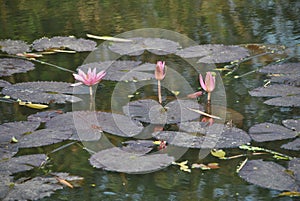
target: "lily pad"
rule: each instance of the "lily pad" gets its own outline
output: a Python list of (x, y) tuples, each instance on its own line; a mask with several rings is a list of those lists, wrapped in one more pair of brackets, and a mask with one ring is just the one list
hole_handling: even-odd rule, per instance
[(260, 69), (259, 68), (259, 72), (263, 73), (274, 74), (300, 74), (300, 63), (282, 63), (284, 64), (268, 65)]
[[(230, 128), (222, 124), (214, 124), (211, 126), (206, 126), (200, 122), (185, 122), (180, 124), (180, 128), (186, 132), (168, 131), (164, 131), (153, 133), (153, 136), (158, 139), (167, 141), (167, 143), (177, 146), (191, 148), (230, 148), (237, 147), (243, 144), (250, 143), (251, 139), (247, 133), (240, 129), (234, 127)], [(185, 133), (189, 131), (191, 133)]]
[(298, 185), (300, 186), (300, 158), (294, 158), (289, 162), (289, 166), (288, 169), (292, 171), (293, 171), (293, 175), (295, 178)]
[(165, 154), (151, 154), (145, 155), (127, 152), (117, 147), (112, 148), (100, 151), (95, 154), (93, 154), (89, 160), (90, 160), (91, 165), (97, 168), (101, 168), (110, 171), (122, 172), (132, 174), (137, 174), (146, 173), (159, 170), (164, 168), (170, 165), (174, 162), (174, 158)]
[(29, 115), (27, 118), (28, 121), (35, 121), (39, 122), (44, 123), (48, 121), (52, 118), (57, 116), (64, 113), (63, 112), (62, 110), (48, 110), (50, 111), (39, 112), (35, 114)]
[(91, 40), (84, 39), (80, 38), (78, 39), (74, 37), (67, 37), (55, 36), (57, 37), (50, 38), (44, 37), (40, 39), (34, 41), (32, 45), (33, 49), (37, 50), (38, 51), (42, 51), (52, 49), (69, 49), (74, 50), (78, 52), (88, 51), (92, 51), (96, 49), (96, 47), (97, 43)]
[(27, 82), (19, 83), (9, 86), (6, 87), (2, 89), (2, 94), (7, 95), (14, 99), (20, 99), (23, 101), (27, 101), (37, 103), (47, 103), (45, 104), (54, 103), (63, 103), (70, 102), (72, 103), (81, 101), (81, 99), (77, 97), (67, 94), (72, 94), (73, 92), (73, 87), (70, 87), (71, 83), (61, 82), (50, 82), (47, 81), (43, 82)]
[(296, 183), (295, 179), (287, 173), (285, 168), (282, 166), (273, 162), (268, 162), (261, 160), (249, 160), (243, 167), (239, 172), (239, 176), (244, 179), (248, 182), (265, 188), (273, 189), (283, 191), (300, 191), (299, 187)]
[(20, 183), (16, 182), (8, 193), (3, 200), (4, 201), (11, 201), (15, 200), (22, 201), (33, 200), (37, 200), (41, 199), (45, 197), (49, 197), (55, 191), (59, 189), (63, 189), (63, 187), (62, 186), (58, 184), (57, 180), (54, 178), (35, 177), (35, 178), (26, 181), (22, 183)]
[(203, 106), (199, 105), (196, 101), (186, 100), (177, 100), (170, 102), (163, 107), (156, 101), (151, 99), (146, 99), (140, 100), (130, 102), (125, 106), (123, 108), (123, 112), (129, 117), (140, 121), (149, 123), (154, 124), (169, 124), (187, 121), (197, 119), (201, 115), (186, 108), (189, 108), (199, 110), (203, 110)]
[(283, 120), (282, 123), (284, 126), (290, 129), (295, 131), (300, 132), (300, 119), (285, 119), (287, 120)]
[(19, 122), (11, 122), (0, 125), (0, 144), (9, 144), (14, 136), (16, 139), (19, 139), (23, 134), (32, 132), (37, 129), (40, 125), (40, 123), (38, 122), (21, 121)]
[(274, 106), (291, 107), (300, 107), (300, 95), (295, 95), (293, 96), (279, 97), (270, 99), (264, 102), (265, 104)]
[(14, 54), (28, 52), (30, 51), (30, 47), (26, 42), (19, 40), (13, 40), (7, 39), (5, 40), (0, 40), (0, 50), (9, 54)]
[(1, 59), (0, 60), (0, 77), (5, 76), (9, 76), (16, 73), (23, 73), (34, 69), (35, 68), (33, 63), (32, 62), (21, 59), (9, 58), (3, 58)]
[(99, 72), (103, 70), (107, 73), (103, 79), (107, 80), (118, 81), (132, 81), (147, 80), (154, 79), (154, 75), (155, 65), (150, 63), (141, 64), (141, 62), (135, 61), (107, 61), (103, 62), (97, 62), (85, 64), (77, 68), (80, 69), (84, 71), (85, 72), (90, 68), (96, 68), (98, 73)]
[(4, 160), (0, 161), (0, 172), (4, 172), (8, 171), (12, 174), (16, 173), (30, 170), (34, 168), (35, 167), (39, 167), (44, 163), (46, 162), (47, 158), (48, 157), (44, 154), (36, 154), (32, 155), (27, 155), (10, 158), (9, 160)]
[(159, 55), (165, 55), (175, 53), (180, 47), (179, 43), (170, 40), (158, 38), (144, 38), (140, 37), (136, 38), (127, 38), (133, 42), (120, 43), (116, 42), (112, 43), (109, 47), (110, 50), (121, 55), (125, 55), (136, 56), (141, 55), (146, 50), (154, 54)]
[(132, 137), (140, 133), (143, 128), (142, 124), (136, 121), (132, 120), (126, 116), (118, 114), (100, 112), (77, 111), (63, 114), (53, 118), (45, 124), (47, 128), (62, 130), (72, 130), (74, 136), (70, 139), (78, 140), (89, 141), (99, 140), (102, 132), (103, 131), (116, 135), (124, 137)]
[(293, 138), (297, 136), (297, 132), (291, 130), (284, 127), (280, 125), (269, 123), (260, 123), (262, 124), (257, 124), (253, 126), (249, 129), (249, 134), (254, 141), (261, 142), (279, 140), (288, 139)]
[(283, 85), (275, 84), (274, 85), (270, 85), (266, 87), (259, 87), (250, 91), (249, 90), (249, 94), (252, 96), (261, 97), (271, 97), (286, 96), (290, 96), (300, 94), (300, 88), (298, 87), (291, 86), (287, 85)]
[(233, 45), (212, 44), (208, 44), (206, 45), (200, 45), (188, 47), (178, 51), (176, 54), (181, 57), (186, 58), (192, 58), (199, 57), (201, 58), (197, 61), (200, 63), (222, 63), (229, 62), (237, 60), (240, 60), (248, 56), (249, 56), (249, 54), (248, 50), (242, 47)]
[(273, 83), (276, 83), (288, 85), (295, 86), (299, 87), (300, 85), (300, 73), (298, 74), (282, 74), (278, 76), (272, 76), (270, 81)]
[(45, 129), (40, 129), (42, 130), (38, 130), (26, 135), (24, 135), (19, 139), (17, 140), (20, 141), (14, 145), (18, 146), (20, 148), (27, 148), (43, 146), (53, 144), (67, 140), (72, 136), (72, 131), (68, 130), (62, 131), (63, 130), (57, 131), (59, 130)]
[(299, 151), (300, 149), (300, 138), (298, 138), (293, 141), (288, 143), (281, 146), (281, 148), (289, 150)]
[(0, 88), (1, 88), (11, 85), (11, 83), (7, 82), (8, 81), (2, 80), (0, 78)]
[(1, 174), (0, 172), (0, 199), (3, 200), (9, 191), (10, 187), (11, 182), (12, 184), (13, 177), (8, 175), (9, 174)]

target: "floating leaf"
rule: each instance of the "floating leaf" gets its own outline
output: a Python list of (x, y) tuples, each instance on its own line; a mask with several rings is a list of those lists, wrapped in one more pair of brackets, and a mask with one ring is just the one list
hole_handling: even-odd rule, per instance
[(294, 158), (290, 160), (288, 167), (289, 170), (293, 172), (293, 176), (296, 180), (297, 184), (300, 185), (300, 167), (299, 169), (300, 165), (300, 158)]
[(48, 157), (44, 154), (36, 154), (32, 155), (27, 155), (10, 158), (11, 159), (7, 160), (0, 161), (0, 172), (8, 171), (12, 174), (33, 169), (35, 167), (39, 167), (46, 162), (47, 158)]
[(39, 112), (35, 114), (29, 115), (27, 118), (28, 121), (35, 121), (42, 122), (44, 123), (48, 121), (52, 118), (61, 114), (63, 114), (63, 111), (61, 110), (48, 110), (50, 111)]
[(291, 107), (300, 107), (300, 95), (297, 95), (293, 96), (279, 97), (270, 99), (264, 102), (265, 104), (274, 106)]
[(288, 143), (282, 145), (280, 148), (285, 148), (283, 149), (298, 151), (300, 150), (300, 138), (299, 138), (295, 139), (295, 140)]
[(23, 73), (34, 69), (34, 65), (32, 62), (21, 59), (9, 58), (1, 58), (0, 61), (0, 77), (5, 76), (9, 76), (16, 73)]
[(287, 120), (283, 120), (282, 123), (284, 126), (294, 131), (295, 131), (299, 132), (300, 130), (300, 119), (285, 119)]
[(1, 88), (11, 85), (11, 83), (7, 82), (8, 81), (2, 80), (0, 78), (0, 88)]
[(12, 143), (17, 143), (19, 141), (13, 136), (11, 140)]
[(143, 38), (139, 37), (141, 38), (127, 38), (133, 42), (121, 43), (114, 43), (108, 47), (110, 50), (117, 53), (121, 55), (127, 55), (134, 56), (141, 55), (146, 50), (152, 53), (159, 55), (165, 55), (175, 53), (180, 46), (179, 43), (170, 40), (158, 38)]
[(283, 192), (279, 194), (278, 195), (278, 196), (282, 196), (295, 197), (300, 197), (300, 192), (291, 191), (289, 192)]
[(23, 105), (30, 108), (37, 109), (43, 109), (48, 108), (48, 105), (38, 104), (34, 104), (30, 102), (24, 102), (20, 100), (16, 101), (20, 104), (18, 105)]
[(132, 42), (132, 40), (122, 38), (118, 38), (109, 36), (98, 36), (90, 34), (86, 34), (87, 36), (87, 37), (95, 39), (104, 40), (116, 42)]
[(219, 150), (213, 149), (212, 151), (211, 149), (211, 154), (216, 157), (222, 159), (225, 157), (226, 153), (221, 149)]
[(150, 172), (158, 170), (166, 167), (170, 165), (174, 160), (174, 158), (169, 156), (166, 154), (153, 154), (145, 155), (127, 152), (120, 149), (121, 148), (114, 147), (112, 148), (100, 151), (95, 154), (93, 154), (89, 160), (90, 160), (91, 165), (97, 168), (101, 168), (110, 171), (122, 172), (132, 174), (137, 174)]
[(155, 64), (147, 63), (141, 64), (141, 62), (135, 61), (106, 61), (102, 62), (97, 62), (85, 64), (78, 67), (78, 69), (82, 69), (85, 73), (89, 68), (96, 68), (97, 72), (104, 70), (106, 73), (105, 77), (103, 79), (107, 80), (118, 81), (134, 81), (147, 80), (154, 79), (154, 76)]
[(44, 37), (40, 39), (34, 41), (32, 45), (33, 49), (37, 50), (38, 51), (42, 51), (52, 49), (63, 49), (67, 48), (79, 52), (87, 51), (91, 51), (95, 50), (97, 43), (91, 40), (83, 39), (81, 38), (77, 39), (74, 37), (67, 37), (55, 36), (57, 37), (50, 38)]
[(263, 97), (271, 97), (286, 96), (290, 96), (300, 94), (300, 88), (298, 87), (297, 87), (286, 85), (273, 84), (266, 87), (261, 87), (251, 90), (253, 91), (249, 91), (250, 96)]
[(13, 40), (8, 39), (4, 40), (0, 40), (0, 50), (9, 54), (14, 54), (26, 52), (30, 51), (30, 46), (26, 43), (24, 41), (18, 40)]
[(143, 100), (139, 100), (130, 102), (125, 106), (123, 108), (123, 112), (129, 117), (140, 121), (149, 123), (154, 124), (168, 124), (187, 121), (199, 118), (200, 115), (186, 108), (190, 108), (199, 110), (203, 110), (203, 106), (199, 105), (196, 101), (188, 100), (180, 100), (178, 99), (174, 101), (170, 102), (163, 107), (156, 101), (151, 99), (145, 99)]
[(178, 51), (176, 54), (181, 57), (186, 58), (190, 58), (199, 57), (201, 58), (197, 61), (200, 63), (222, 63), (229, 62), (237, 60), (240, 60), (248, 56), (249, 56), (248, 50), (244, 48), (239, 46), (234, 46), (232, 45), (228, 46), (219, 44), (209, 44), (207, 45), (200, 45), (188, 47)]
[(265, 66), (258, 71), (258, 72), (272, 74), (300, 74), (300, 63), (284, 63), (280, 64), (273, 64)]
[(284, 167), (273, 162), (266, 162), (262, 160), (249, 160), (243, 167), (239, 172), (239, 176), (246, 180), (246, 181), (262, 187), (267, 188), (283, 191), (285, 190), (294, 191), (298, 191), (299, 187), (291, 176), (286, 173), (285, 174), (285, 169)]
[(262, 142), (269, 141), (280, 140), (284, 139), (288, 139), (293, 138), (297, 136), (297, 132), (291, 130), (279, 125), (270, 123), (260, 123), (262, 124), (257, 124), (253, 126), (249, 129), (249, 134), (254, 141)]
[(2, 89), (2, 94), (7, 95), (14, 99), (20, 99), (23, 101), (39, 103), (47, 103), (45, 104), (54, 103), (61, 103), (72, 102), (72, 103), (81, 101), (81, 99), (77, 97), (67, 94), (73, 94), (74, 87), (70, 87), (71, 83), (59, 82), (50, 82), (46, 81), (44, 82), (27, 82), (19, 83), (9, 86)]
[(288, 85), (295, 86), (299, 87), (300, 85), (300, 73), (298, 74), (284, 74), (277, 76), (273, 76), (271, 77), (271, 81), (272, 83), (276, 83)]

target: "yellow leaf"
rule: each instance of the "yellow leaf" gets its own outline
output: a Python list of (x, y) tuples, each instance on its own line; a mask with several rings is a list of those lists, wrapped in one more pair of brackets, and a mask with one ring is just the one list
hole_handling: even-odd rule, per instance
[(9, 96), (5, 95), (7, 96), (2, 97), (6, 99), (10, 99), (10, 96)]
[(170, 91), (176, 96), (178, 96), (180, 93), (180, 91)]
[(300, 192), (296, 192), (292, 191), (290, 192), (283, 192), (278, 195), (279, 196), (285, 196), (296, 197), (300, 197)]
[(135, 96), (133, 95), (128, 95), (128, 98), (133, 98)]
[(221, 149), (219, 150), (213, 149), (212, 151), (211, 149), (211, 154), (216, 157), (221, 159), (225, 158), (226, 153)]
[(13, 143), (17, 143), (19, 141), (13, 136), (11, 139), (12, 144)]
[(192, 170), (187, 167), (189, 166), (182, 166), (181, 165), (180, 170), (187, 172), (189, 172), (190, 174), (191, 171)]
[(43, 109), (48, 108), (48, 105), (38, 104), (33, 104), (29, 102), (24, 104), (26, 105), (25, 106), (35, 109)]
[(153, 144), (156, 145), (160, 145), (161, 143), (161, 141), (153, 141)]

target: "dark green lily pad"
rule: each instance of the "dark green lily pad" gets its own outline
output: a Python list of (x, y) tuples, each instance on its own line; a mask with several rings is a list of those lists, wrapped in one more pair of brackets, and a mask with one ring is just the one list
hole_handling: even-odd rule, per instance
[(29, 115), (27, 118), (28, 121), (35, 121), (39, 122), (44, 123), (48, 121), (52, 118), (57, 116), (64, 113), (62, 112), (64, 111), (58, 110), (48, 110), (50, 111), (38, 112), (35, 114)]
[(4, 80), (0, 80), (0, 88), (7, 87), (5, 86), (9, 86), (12, 84)]
[(63, 103), (70, 102), (72, 103), (81, 101), (81, 99), (77, 97), (67, 94), (73, 94), (74, 87), (70, 87), (71, 83), (61, 82), (50, 82), (46, 81), (44, 82), (27, 82), (19, 83), (9, 86), (6, 87), (2, 89), (2, 94), (7, 95), (14, 99), (20, 99), (23, 101), (27, 101), (35, 103), (47, 103), (45, 104), (54, 103)]
[[(185, 132), (169, 131), (162, 131), (153, 133), (153, 137), (154, 137), (160, 140), (164, 140), (173, 145), (182, 147), (193, 148), (230, 148), (237, 147), (243, 144), (250, 143), (251, 139), (247, 133), (240, 129), (234, 127), (230, 128), (222, 124), (214, 124), (211, 126), (206, 126), (200, 122), (185, 122), (180, 124), (180, 129), (187, 131)], [(185, 133), (187, 132), (191, 133)]]
[(300, 132), (300, 119), (285, 119), (287, 120), (283, 120), (282, 123), (284, 126), (294, 131)]
[(293, 175), (295, 178), (298, 185), (300, 186), (300, 158), (292, 158), (294, 159), (290, 160), (288, 169), (292, 171), (293, 171)]
[(249, 94), (252, 96), (261, 97), (271, 97), (286, 96), (290, 96), (300, 94), (300, 88), (298, 87), (291, 86), (287, 85), (283, 85), (275, 84), (274, 85), (270, 85), (266, 87), (259, 87), (250, 91), (249, 90)]
[(263, 73), (272, 74), (300, 74), (300, 63), (282, 63), (284, 64), (268, 65), (260, 69), (259, 68), (259, 72)]
[(116, 42), (112, 43), (109, 47), (110, 50), (121, 55), (127, 55), (134, 56), (141, 55), (146, 50), (157, 55), (165, 55), (175, 53), (180, 47), (179, 43), (170, 40), (158, 38), (145, 38), (139, 37), (137, 38), (127, 38), (133, 42), (120, 43)]
[(70, 139), (78, 140), (89, 141), (99, 140), (102, 132), (103, 131), (116, 135), (124, 137), (132, 137), (140, 133), (143, 128), (142, 124), (136, 121), (132, 120), (126, 116), (123, 115), (101, 112), (76, 111), (78, 112), (71, 112), (63, 114), (53, 118), (45, 124), (47, 128), (62, 130), (72, 130), (74, 136)]
[(24, 135), (19, 139), (17, 140), (20, 141), (14, 145), (18, 146), (20, 148), (27, 148), (43, 146), (53, 144), (67, 140), (72, 136), (72, 131), (70, 130), (64, 130), (66, 131), (61, 130), (43, 129), (39, 130), (38, 130), (26, 135)]
[(123, 107), (123, 112), (129, 117), (140, 121), (149, 123), (154, 124), (169, 124), (187, 121), (193, 120), (199, 118), (201, 115), (186, 108), (190, 108), (203, 111), (203, 106), (199, 105), (196, 101), (188, 100), (176, 100), (169, 103), (163, 108), (157, 101), (150, 99), (143, 99), (145, 100), (140, 100), (129, 102), (127, 105)]
[(13, 40), (7, 39), (5, 40), (0, 40), (0, 50), (9, 54), (14, 54), (28, 52), (30, 51), (30, 47), (26, 42), (19, 40)]
[(28, 180), (24, 182), (18, 183), (18, 181), (14, 183), (13, 187), (11, 189), (8, 193), (3, 200), (4, 201), (11, 201), (15, 200), (22, 201), (33, 200), (37, 200), (41, 199), (45, 197), (49, 197), (55, 191), (61, 189), (63, 189), (63, 186), (59, 185), (56, 179), (52, 177), (50, 178), (39, 177), (35, 177), (34, 179)]
[(181, 57), (186, 58), (193, 58), (197, 57), (201, 58), (197, 61), (200, 63), (222, 63), (229, 62), (237, 60), (240, 60), (248, 56), (249, 56), (249, 54), (248, 50), (242, 47), (233, 45), (211, 44), (207, 44), (209, 45), (200, 45), (188, 47), (178, 51), (176, 54)]
[(0, 125), (0, 144), (9, 144), (14, 136), (16, 139), (22, 138), (21, 137), (23, 134), (32, 132), (37, 129), (40, 125), (40, 122), (33, 122), (25, 121), (22, 121), (18, 122), (11, 122)]
[(265, 104), (274, 106), (291, 107), (300, 107), (300, 95), (295, 95), (293, 96), (279, 97), (270, 99), (264, 102)]
[(293, 138), (297, 136), (297, 132), (291, 130), (284, 127), (280, 125), (269, 123), (260, 123), (262, 124), (257, 124), (253, 126), (249, 129), (249, 134), (254, 141), (262, 142), (269, 141), (280, 140)]
[(299, 151), (300, 149), (300, 138), (298, 138), (293, 141), (286, 144), (283, 144), (281, 147), (281, 148), (289, 150)]
[(78, 52), (88, 51), (92, 51), (96, 49), (96, 47), (97, 43), (91, 40), (84, 39), (80, 38), (78, 39), (74, 37), (67, 37), (55, 36), (57, 37), (50, 38), (44, 37), (40, 39), (34, 41), (32, 45), (33, 49), (37, 50), (38, 51), (42, 51), (52, 49), (66, 49), (74, 50)]
[(46, 162), (47, 158), (48, 157), (44, 154), (36, 154), (32, 155), (27, 155), (15, 157), (5, 160), (0, 161), (0, 172), (4, 172), (8, 171), (12, 174), (16, 173), (30, 170), (34, 168), (35, 167), (39, 167)]
[(35, 68), (33, 63), (29, 61), (21, 59), (9, 58), (3, 58), (1, 59), (0, 60), (0, 77), (5, 76), (9, 76), (16, 73), (23, 73), (34, 69)]
[(89, 160), (92, 166), (97, 168), (101, 168), (110, 171), (122, 172), (132, 174), (137, 174), (146, 173), (159, 170), (171, 165), (172, 162), (174, 162), (174, 158), (165, 154), (151, 154), (145, 155), (127, 152), (116, 147), (100, 151), (95, 154), (93, 154)]
[(88, 68), (96, 68), (98, 73), (99, 72), (103, 70), (107, 73), (103, 79), (107, 80), (118, 81), (134, 81), (147, 80), (154, 79), (154, 75), (155, 65), (150, 63), (141, 64), (141, 62), (135, 61), (107, 61), (103, 62), (97, 62), (85, 64), (81, 66), (77, 67), (85, 72), (87, 72)]
[(300, 191), (299, 187), (296, 183), (295, 179), (287, 173), (285, 168), (282, 166), (273, 162), (266, 162), (262, 160), (249, 160), (243, 167), (239, 172), (239, 176), (244, 179), (248, 182), (265, 188), (273, 189), (281, 191)]

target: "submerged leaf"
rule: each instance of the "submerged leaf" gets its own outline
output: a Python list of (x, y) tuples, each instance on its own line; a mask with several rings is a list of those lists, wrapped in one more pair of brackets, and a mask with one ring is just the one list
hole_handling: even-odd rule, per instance
[(16, 73), (23, 73), (34, 69), (35, 68), (33, 63), (32, 62), (21, 59), (9, 58), (1, 58), (0, 61), (0, 77), (5, 76), (9, 76)]

